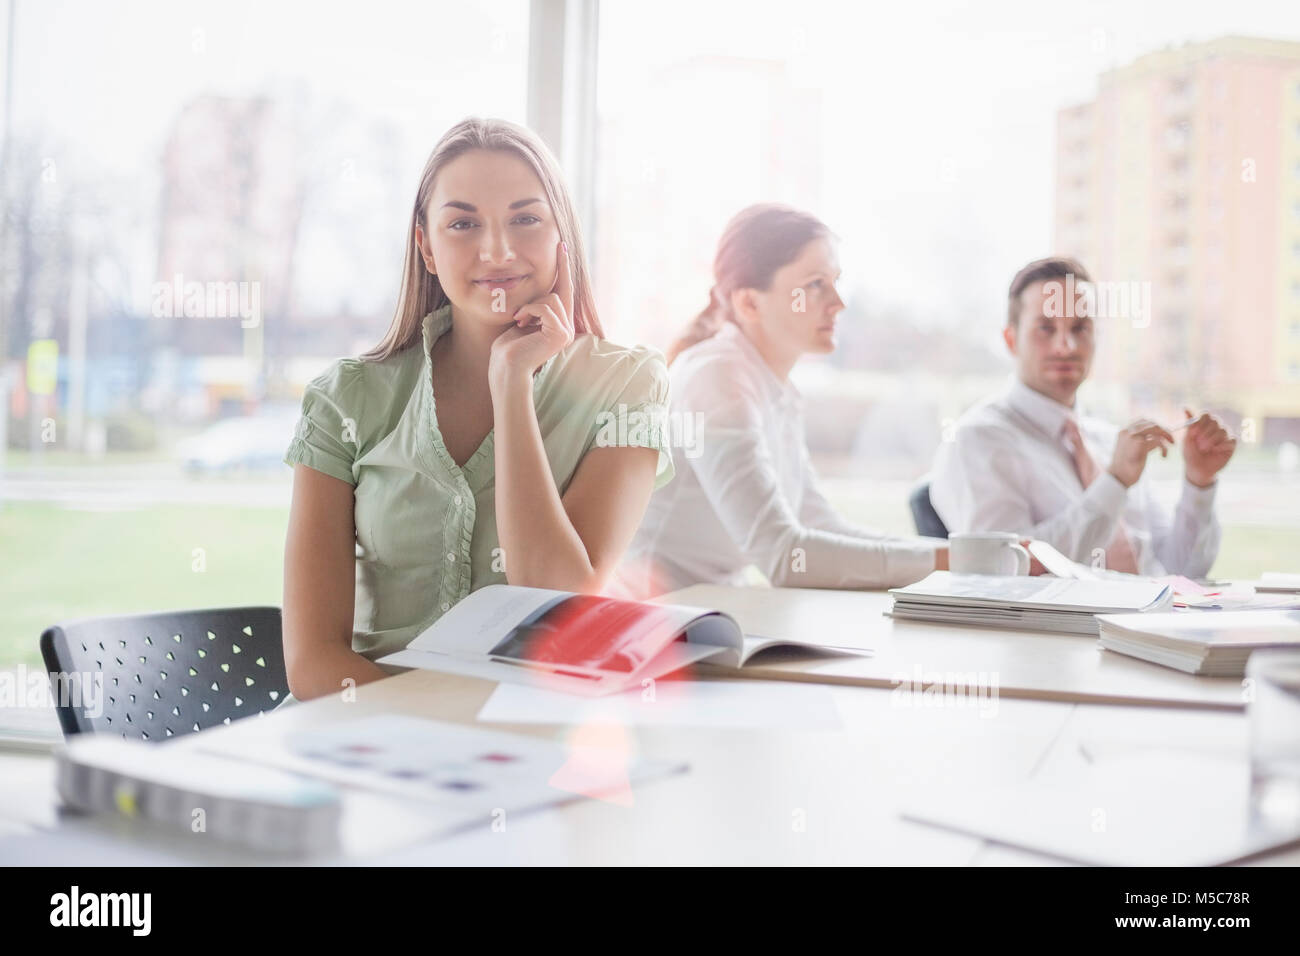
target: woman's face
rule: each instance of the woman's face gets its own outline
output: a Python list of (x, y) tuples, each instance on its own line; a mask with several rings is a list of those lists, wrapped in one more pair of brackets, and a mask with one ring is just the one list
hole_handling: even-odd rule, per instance
[(749, 330), (756, 333), (772, 348), (791, 362), (806, 353), (822, 354), (832, 352), (836, 345), (836, 317), (845, 307), (835, 287), (840, 271), (833, 244), (827, 239), (815, 239), (806, 244), (794, 260), (777, 270), (767, 290), (739, 290), (744, 303), (734, 311), (742, 324), (748, 322), (758, 326)]
[(427, 268), (436, 274), (455, 311), (466, 318), (500, 326), (509, 324), (517, 308), (550, 292), (556, 279), (558, 227), (540, 180), (525, 161), (511, 151), (472, 149), (446, 164), (438, 174), (425, 215), (426, 230), (417, 227), (416, 239)]

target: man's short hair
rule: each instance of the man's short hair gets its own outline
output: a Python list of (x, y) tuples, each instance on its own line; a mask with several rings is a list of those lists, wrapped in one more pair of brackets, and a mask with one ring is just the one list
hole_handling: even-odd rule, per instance
[(1009, 288), (1008, 297), (1008, 325), (1017, 326), (1020, 306), (1020, 297), (1024, 290), (1033, 284), (1055, 279), (1064, 279), (1069, 275), (1073, 275), (1076, 282), (1092, 282), (1087, 270), (1076, 260), (1068, 257), (1050, 257), (1031, 262), (1022, 268), (1014, 277)]

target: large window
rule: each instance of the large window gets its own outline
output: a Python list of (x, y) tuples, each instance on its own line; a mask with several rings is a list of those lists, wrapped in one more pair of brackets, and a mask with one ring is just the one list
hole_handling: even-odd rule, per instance
[[(954, 419), (976, 399), (1001, 385), (1011, 368), (1000, 338), (1009, 281), (1021, 264), (1054, 252), (1079, 256), (1099, 278), (1136, 283), (1150, 294), (1150, 314), (1105, 326), (1086, 401), (1113, 421), (1141, 414), (1178, 422), (1183, 403), (1219, 411), (1247, 438), (1222, 485), (1218, 505), (1227, 530), (1218, 573), (1245, 574), (1288, 566), (1300, 550), (1300, 516), (1293, 503), (1300, 409), (1294, 338), (1295, 216), (1284, 216), (1300, 195), (1294, 130), (1300, 30), (1287, 8), (1269, 2), (1207, 3), (971, 4), (953, 0), (887, 6), (828, 2), (716, 4), (671, 0), (653, 6), (605, 3), (601, 14), (596, 217), (598, 298), (611, 333), (665, 347), (707, 302), (713, 248), (727, 218), (753, 201), (784, 201), (815, 211), (838, 236), (846, 311), (836, 354), (795, 368), (808, 402), (810, 444), (835, 500), (855, 517), (891, 531), (913, 531), (905, 497)], [(1164, 494), (1177, 494), (1178, 462), (1155, 465)]]
[[(469, 113), (526, 120), (529, 7), (527, 0), (421, 3), (128, 2), (53, 2), (7, 4), (9, 123), (5, 194), (2, 362), (7, 449), (0, 504), (0, 666), (38, 662), (37, 639), (44, 626), (76, 616), (169, 608), (279, 603), (290, 472), (279, 460), (290, 439), (302, 385), (336, 358), (377, 343), (393, 314), (410, 207), (426, 155), (445, 128)], [(191, 282), (205, 289), (203, 315), (184, 314)]]
[[(190, 0), (118, 3), (12, 0), (4, 6), (6, 139), (0, 297), (0, 464), (0, 666), (36, 662), (40, 629), (64, 617), (178, 607), (279, 603), (290, 471), (280, 463), (304, 384), (333, 359), (374, 345), (390, 320), (418, 172), (440, 132), (468, 113), (534, 122), (562, 155), (590, 233), (598, 306), (612, 338), (666, 347), (707, 301), (714, 244), (727, 218), (750, 202), (780, 200), (817, 212), (838, 236), (847, 310), (837, 353), (795, 370), (808, 402), (810, 443), (833, 498), (853, 517), (892, 531), (911, 531), (905, 496), (956, 415), (1010, 372), (999, 338), (1007, 281), (1022, 263), (1054, 251), (1078, 255), (1103, 278), (1150, 284), (1150, 321), (1108, 325), (1086, 399), (1113, 420), (1140, 413), (1174, 420), (1182, 403), (1223, 412), (1246, 438), (1219, 491), (1225, 541), (1217, 574), (1294, 569), (1300, 528), (1293, 492), (1300, 467), (1300, 31), (1291, 8), (1274, 0), (975, 4), (954, 0), (910, 4), (549, 0), (294, 5)], [(185, 314), (189, 283), (220, 297), (201, 317)], [(1177, 463), (1155, 463), (1164, 492), (1174, 492)]]

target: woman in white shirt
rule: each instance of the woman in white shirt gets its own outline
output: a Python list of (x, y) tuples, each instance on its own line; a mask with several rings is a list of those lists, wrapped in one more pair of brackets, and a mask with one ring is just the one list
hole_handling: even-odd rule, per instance
[(726, 227), (716, 254), (710, 303), (670, 352), (670, 422), (694, 422), (696, 442), (679, 451), (676, 479), (656, 492), (619, 572), (619, 581), (634, 595), (647, 596), (697, 583), (736, 583), (747, 565), (756, 565), (773, 585), (836, 588), (878, 588), (905, 585), (947, 566), (946, 542), (936, 539), (888, 537), (845, 521), (819, 491), (806, 447), (802, 401), (787, 375), (802, 355), (830, 353), (835, 347), (836, 316), (845, 307), (835, 288), (839, 270), (831, 232), (813, 215), (780, 205), (762, 204), (740, 211)]

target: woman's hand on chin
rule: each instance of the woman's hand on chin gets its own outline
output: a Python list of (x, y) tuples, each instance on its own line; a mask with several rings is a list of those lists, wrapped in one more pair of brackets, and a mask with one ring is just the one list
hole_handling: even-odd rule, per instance
[(494, 395), (517, 385), (530, 383), (532, 375), (549, 359), (571, 343), (574, 338), (573, 303), (573, 286), (566, 243), (557, 242), (557, 263), (556, 278), (551, 292), (520, 307), (514, 315), (514, 324), (507, 327), (493, 342), (489, 364), (490, 386)]

